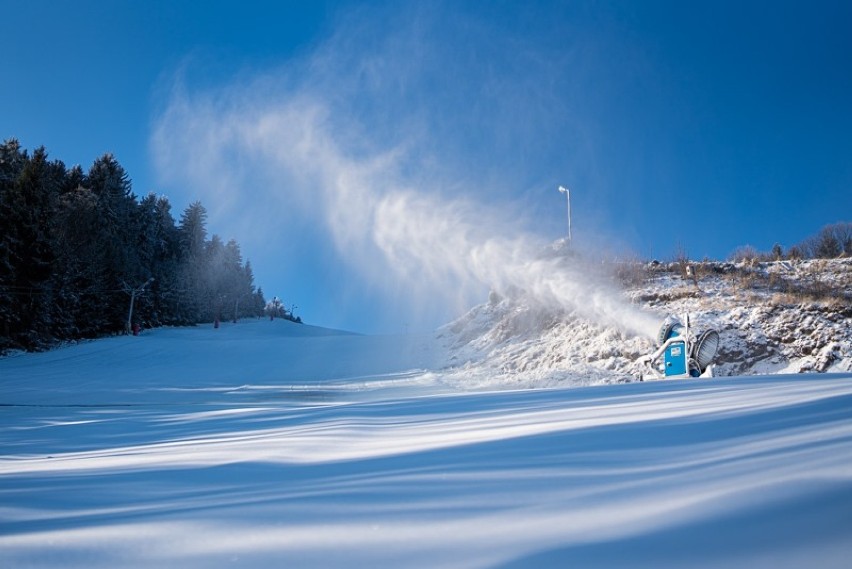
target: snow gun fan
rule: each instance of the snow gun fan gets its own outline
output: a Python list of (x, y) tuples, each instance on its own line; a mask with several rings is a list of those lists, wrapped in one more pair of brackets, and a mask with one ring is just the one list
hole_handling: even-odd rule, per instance
[(720, 338), (716, 330), (707, 330), (696, 337), (690, 329), (689, 315), (682, 320), (670, 315), (662, 324), (657, 335), (657, 349), (653, 354), (639, 358), (638, 363), (643, 370), (640, 379), (671, 379), (701, 377), (713, 377), (712, 363), (718, 349)]
[(711, 329), (704, 332), (699, 336), (693, 348), (692, 356), (702, 373), (711, 366), (719, 346), (720, 340), (719, 332)]

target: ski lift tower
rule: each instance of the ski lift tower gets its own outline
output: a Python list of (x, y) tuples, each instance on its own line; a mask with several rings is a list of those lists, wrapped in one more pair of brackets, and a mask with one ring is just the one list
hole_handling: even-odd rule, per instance
[(126, 333), (129, 335), (132, 329), (132, 320), (135, 298), (143, 293), (146, 287), (156, 279), (152, 277), (137, 287), (133, 288), (123, 282), (124, 291), (130, 295), (130, 302), (128, 315), (126, 325)]
[(566, 195), (567, 203), (567, 216), (568, 226), (567, 241), (569, 245), (572, 239), (571, 228), (571, 213), (570, 196), (570, 192), (568, 188), (559, 185), (558, 189), (560, 193), (564, 193)]

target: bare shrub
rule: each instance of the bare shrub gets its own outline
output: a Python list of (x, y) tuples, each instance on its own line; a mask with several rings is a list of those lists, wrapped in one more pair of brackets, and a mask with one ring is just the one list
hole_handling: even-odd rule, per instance
[(636, 287), (646, 284), (650, 278), (649, 269), (646, 263), (636, 260), (629, 260), (615, 263), (614, 268), (614, 276), (622, 286), (629, 287)]
[(801, 251), (803, 258), (813, 258), (826, 259), (852, 256), (852, 222), (839, 222), (823, 227), (818, 234), (804, 240), (798, 247)]
[(745, 245), (737, 248), (729, 255), (729, 260), (733, 262), (747, 262), (752, 263), (758, 260), (760, 256), (760, 254), (756, 248), (750, 245)]
[(682, 278), (687, 278), (687, 268), (689, 265), (689, 258), (688, 253), (682, 243), (679, 240), (675, 245), (672, 261)]

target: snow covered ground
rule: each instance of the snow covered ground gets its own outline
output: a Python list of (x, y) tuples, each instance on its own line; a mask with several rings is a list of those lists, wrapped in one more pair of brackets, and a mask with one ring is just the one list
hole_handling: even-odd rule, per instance
[(482, 369), (448, 369), (447, 338), (363, 336), (259, 319), (219, 328), (161, 329), (0, 360), (0, 564), (4, 567), (311, 567), (847, 567), (852, 551), (852, 373), (759, 376), (524, 390), (505, 389), (505, 381), (485, 382)]
[[(450, 350), (450, 361), (463, 372), (462, 384), (517, 387), (570, 386), (629, 381), (641, 374), (636, 364), (638, 357), (654, 352), (658, 328), (667, 315), (689, 316), (697, 330), (714, 329), (720, 333), (720, 349), (714, 362), (716, 376), (731, 376), (819, 372), (852, 373), (852, 259), (771, 262), (767, 263), (696, 263), (695, 280), (682, 277), (676, 263), (651, 267), (635, 262), (614, 267), (628, 275), (626, 291), (612, 285), (612, 268), (576, 257), (555, 258), (583, 276), (603, 273), (589, 281), (602, 283), (593, 287), (582, 281), (569, 295), (581, 299), (576, 305), (606, 304), (607, 311), (564, 310), (544, 305), (528, 294), (505, 296), (492, 293), (492, 297), (440, 331)], [(643, 333), (629, 332), (604, 318), (609, 312), (624, 320), (650, 320)], [(553, 273), (566, 267), (555, 265)]]

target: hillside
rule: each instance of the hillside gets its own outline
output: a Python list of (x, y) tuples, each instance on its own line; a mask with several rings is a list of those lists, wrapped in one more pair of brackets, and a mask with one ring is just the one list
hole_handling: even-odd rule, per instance
[[(715, 376), (816, 372), (849, 372), (852, 368), (852, 259), (739, 263), (707, 262), (693, 264), (690, 278), (683, 263), (660, 264), (622, 263), (594, 269), (608, 273), (627, 310), (653, 316), (660, 324), (666, 316), (688, 314), (699, 329), (713, 328), (720, 333), (721, 342), (716, 361)], [(451, 364), (459, 374), (460, 385), (552, 386), (575, 385), (629, 381), (638, 377), (636, 358), (654, 351), (653, 332), (637, 335), (614, 325), (604, 325), (574, 311), (555, 312), (520, 293), (505, 297), (492, 293), (490, 300), (441, 330), (440, 335), (451, 351)], [(585, 262), (577, 257), (566, 257), (562, 262), (575, 264)]]

